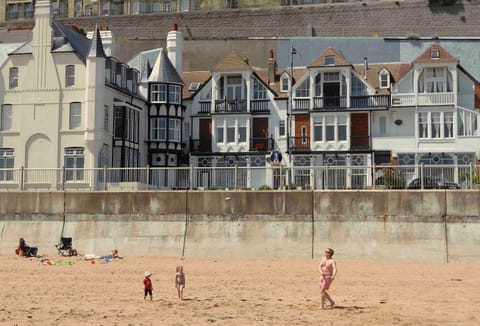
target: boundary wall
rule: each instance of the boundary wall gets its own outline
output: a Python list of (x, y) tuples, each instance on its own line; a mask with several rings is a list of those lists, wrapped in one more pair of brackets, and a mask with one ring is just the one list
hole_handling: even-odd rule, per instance
[(346, 191), (170, 191), (114, 192), (0, 192), (0, 255), (12, 255), (20, 237), (24, 237), (28, 244), (38, 246), (41, 255), (57, 255), (56, 246), (61, 236), (73, 238), (73, 246), (81, 253), (104, 254), (116, 247), (123, 256), (176, 256), (233, 258), (308, 259), (320, 259), (326, 246), (334, 248), (338, 259), (364, 259), (380, 261), (480, 262), (480, 191), (446, 191), (442, 190), (422, 191)]

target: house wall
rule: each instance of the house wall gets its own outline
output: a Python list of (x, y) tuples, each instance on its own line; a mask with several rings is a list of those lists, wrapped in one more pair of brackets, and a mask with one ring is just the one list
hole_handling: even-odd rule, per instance
[(81, 253), (102, 254), (116, 247), (123, 256), (170, 256), (260, 258), (320, 258), (325, 247), (335, 247), (338, 259), (365, 259), (381, 261), (480, 262), (477, 245), (480, 240), (480, 192), (474, 191), (315, 191), (204, 191), (146, 192), (0, 192), (0, 255), (12, 255), (20, 237), (24, 237), (29, 244), (39, 246), (42, 255), (56, 255), (55, 246), (61, 235), (73, 238), (73, 246)]

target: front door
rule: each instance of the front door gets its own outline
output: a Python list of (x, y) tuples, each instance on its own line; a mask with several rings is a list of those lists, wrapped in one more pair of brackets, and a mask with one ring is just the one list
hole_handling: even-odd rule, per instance
[(370, 147), (369, 130), (369, 124), (368, 113), (351, 113), (351, 149), (358, 149), (360, 148), (365, 149)]
[(203, 152), (211, 152), (212, 144), (212, 124), (211, 119), (200, 119), (200, 138), (198, 147), (198, 151)]
[(254, 118), (252, 124), (252, 143), (251, 145), (254, 150), (268, 150), (268, 140), (269, 136), (268, 127), (268, 118)]

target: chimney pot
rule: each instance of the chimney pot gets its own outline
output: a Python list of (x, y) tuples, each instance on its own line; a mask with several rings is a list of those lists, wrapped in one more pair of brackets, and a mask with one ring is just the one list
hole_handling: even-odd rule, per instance
[(269, 53), (269, 59), (274, 59), (274, 53), (272, 49), (271, 49)]
[(173, 31), (178, 31), (178, 27), (177, 23), (174, 23), (173, 26)]

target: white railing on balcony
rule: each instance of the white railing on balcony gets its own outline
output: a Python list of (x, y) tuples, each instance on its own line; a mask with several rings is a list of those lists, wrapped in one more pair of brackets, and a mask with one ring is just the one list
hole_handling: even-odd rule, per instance
[(451, 105), (455, 104), (455, 98), (454, 93), (420, 93), (416, 95), (413, 92), (408, 94), (392, 94), (391, 96), (392, 106), (412, 106), (417, 105), (421, 106), (432, 105)]
[(476, 189), (480, 181), (480, 166), (468, 165), (416, 165), (408, 166), (374, 165), (372, 166), (332, 166), (272, 167), (218, 167), (138, 168), (59, 169), (38, 169), (28, 168), (0, 169), (0, 191), (16, 191), (20, 190), (47, 191), (91, 190), (112, 191), (160, 190), (204, 190), (227, 189), (231, 190), (250, 189), (298, 189), (321, 190), (359, 189)]

